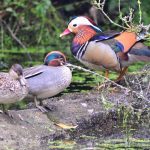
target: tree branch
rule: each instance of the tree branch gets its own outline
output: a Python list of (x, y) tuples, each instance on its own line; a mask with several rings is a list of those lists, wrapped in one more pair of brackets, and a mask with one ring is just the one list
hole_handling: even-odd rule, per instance
[(92, 74), (100, 77), (106, 80), (107, 81), (108, 81), (114, 85), (124, 90), (125, 90), (126, 93), (130, 93), (134, 94), (139, 97), (148, 102), (149, 104), (150, 102), (150, 100), (149, 100), (145, 97), (144, 96), (142, 93), (139, 93), (130, 89), (118, 84), (117, 83), (113, 81), (108, 78), (106, 78), (106, 77), (99, 74), (95, 72), (84, 68), (80, 66), (72, 65), (74, 64), (67, 63), (66, 65), (69, 67), (73, 67), (71, 68), (76, 69), (91, 73)]
[(28, 57), (31, 62), (32, 60), (32, 59), (31, 55), (27, 52), (27, 48), (26, 47), (21, 41), (13, 32), (11, 29), (4, 20), (1, 20), (2, 22), (6, 27), (13, 39), (20, 45), (21, 45), (24, 50), (25, 50)]
[(137, 0), (139, 11), (139, 23), (138, 25), (133, 23), (133, 11), (135, 11), (131, 8), (129, 9), (129, 13), (128, 15), (123, 17), (122, 14), (120, 7), (120, 0), (118, 1), (119, 13), (119, 17), (121, 21), (126, 25), (124, 26), (123, 26), (114, 22), (104, 11), (104, 7), (105, 3), (106, 0), (92, 0), (93, 5), (97, 7), (109, 21), (116, 26), (120, 27), (130, 32), (135, 32), (139, 38), (139, 40), (143, 39), (149, 41), (150, 41), (150, 34), (149, 30), (150, 28), (150, 24), (148, 25), (143, 25), (142, 22), (142, 16), (141, 5), (141, 1), (139, 0)]

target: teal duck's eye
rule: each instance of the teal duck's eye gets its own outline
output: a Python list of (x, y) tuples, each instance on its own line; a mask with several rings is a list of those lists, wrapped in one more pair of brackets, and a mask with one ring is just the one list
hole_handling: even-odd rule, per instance
[(76, 27), (77, 25), (78, 24), (73, 24), (73, 27)]

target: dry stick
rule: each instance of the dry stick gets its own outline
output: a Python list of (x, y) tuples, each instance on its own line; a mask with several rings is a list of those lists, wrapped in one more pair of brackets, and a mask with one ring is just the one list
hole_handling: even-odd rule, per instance
[(138, 83), (140, 90), (140, 94), (141, 92), (143, 96), (143, 92), (142, 87), (138, 78), (136, 77), (138, 76), (135, 77), (137, 81), (137, 85)]
[[(129, 28), (127, 28), (116, 23), (104, 12), (103, 8), (104, 6), (103, 5), (105, 5), (101, 3), (100, 0), (99, 1), (99, 3), (95, 2), (97, 1), (95, 0), (93, 2), (94, 5), (97, 5), (97, 7), (104, 15), (110, 22), (111, 23), (117, 26), (127, 30)], [(103, 7), (100, 6), (102, 5)]]
[(72, 67), (74, 69), (78, 69), (83, 71), (88, 72), (97, 76), (101, 77), (110, 82), (114, 85), (116, 85), (116, 86), (121, 88), (122, 89), (127, 90), (125, 91), (131, 92), (135, 94), (148, 102), (150, 102), (149, 100), (139, 93), (138, 93), (135, 91), (134, 91), (122, 86), (123, 85), (120, 85), (113, 81), (95, 72), (84, 68), (80, 66), (73, 65), (73, 64), (68, 63), (66, 64), (68, 67)]
[(139, 72), (137, 71), (138, 72), (127, 73), (130, 75), (141, 75), (145, 74), (150, 75), (150, 71), (149, 70), (147, 71)]
[[(140, 39), (144, 39), (145, 40), (150, 41), (150, 33), (148, 32), (150, 28), (150, 24), (146, 25), (144, 25), (141, 23), (142, 19), (141, 3), (141, 1), (139, 0), (137, 0), (139, 11), (139, 23), (141, 24), (137, 25), (134, 25), (133, 22), (133, 12), (130, 8), (130, 14), (128, 16), (122, 17), (120, 14), (120, 19), (125, 23), (127, 27), (121, 25), (116, 23), (105, 13), (103, 8), (104, 8), (105, 3), (104, 3), (100, 0), (99, 1), (98, 3), (97, 0), (92, 0), (93, 2), (93, 6), (94, 4), (96, 8), (100, 10), (103, 14), (110, 22), (111, 23), (117, 26), (127, 30), (130, 31), (138, 33), (136, 34), (139, 35), (139, 33), (143, 30), (145, 30), (145, 35), (141, 36), (140, 34)], [(119, 7), (119, 13), (121, 13), (120, 6), (120, 0), (119, 1), (118, 3)], [(129, 24), (130, 22), (130, 26)], [(128, 19), (130, 20), (127, 20)]]
[(149, 83), (146, 94), (148, 94), (148, 93), (150, 89), (150, 81)]
[(141, 1), (139, 0), (137, 0), (139, 12), (139, 24), (141, 24), (142, 18), (141, 3)]
[(20, 39), (16, 37), (16, 36), (11, 29), (4, 20), (1, 20), (6, 27), (7, 29), (10, 33), (10, 34), (15, 41), (21, 45), (26, 52), (27, 55), (30, 61), (32, 61), (32, 57), (31, 56), (27, 51), (26, 47), (25, 46), (21, 41)]

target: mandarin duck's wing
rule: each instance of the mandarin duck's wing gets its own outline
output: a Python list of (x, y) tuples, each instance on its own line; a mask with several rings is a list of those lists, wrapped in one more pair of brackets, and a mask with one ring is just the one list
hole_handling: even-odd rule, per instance
[(91, 37), (91, 41), (95, 40), (97, 42), (110, 39), (115, 38), (113, 37), (117, 36), (121, 34), (121, 32), (112, 31), (108, 31), (106, 32), (101, 32), (96, 35), (92, 38)]
[[(95, 43), (97, 43), (98, 46), (99, 45), (99, 49), (103, 49), (102, 48), (106, 50), (106, 55), (107, 54), (112, 56), (112, 53), (115, 53), (119, 58), (119, 59), (126, 60), (128, 59), (127, 53), (124, 52), (124, 45), (119, 41), (115, 39), (116, 37), (121, 35), (123, 33), (119, 32), (111, 32), (113, 33), (107, 32), (103, 32), (99, 34), (98, 34), (91, 39), (90, 41), (95, 41)], [(116, 55), (115, 57), (114, 54), (113, 55), (113, 58), (116, 59)], [(104, 44), (102, 47), (102, 44), (99, 44), (98, 43), (102, 43)], [(110, 49), (107, 47), (111, 47), (111, 48), (111, 52)], [(107, 57), (104, 59), (107, 60)], [(109, 49), (109, 50), (108, 50), (106, 49)]]
[(134, 55), (138, 57), (140, 59), (138, 60), (145, 61), (150, 61), (150, 48), (149, 50), (148, 46), (145, 45), (141, 42), (137, 42), (131, 49), (129, 52), (130, 55)]
[[(86, 48), (86, 50), (83, 56), (82, 55), (82, 60), (83, 60), (92, 64), (99, 66), (103, 66), (105, 68), (110, 69), (119, 70), (120, 68), (118, 61), (117, 55), (116, 54), (112, 48), (108, 43), (104, 42), (105, 41), (99, 42), (91, 41)], [(112, 42), (108, 40), (107, 40), (107, 42)]]
[(40, 66), (36, 66), (23, 69), (23, 72), (26, 79), (29, 78), (33, 78), (31, 77), (37, 76), (45, 71), (46, 67), (45, 65), (38, 65)]
[(133, 48), (129, 51), (128, 55), (129, 53), (129, 57), (131, 57), (132, 59), (132, 57), (137, 61), (139, 61), (150, 62), (150, 49), (149, 49), (145, 47), (144, 49), (144, 47), (142, 48), (138, 49), (140, 48)]
[(148, 46), (144, 45), (142, 42), (138, 42), (131, 48), (138, 49), (149, 49)]

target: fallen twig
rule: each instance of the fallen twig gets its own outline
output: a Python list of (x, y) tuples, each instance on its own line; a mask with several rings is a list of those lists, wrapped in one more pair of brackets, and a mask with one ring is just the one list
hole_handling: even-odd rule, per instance
[(103, 1), (99, 0), (97, 3), (97, 0), (93, 0), (93, 5), (97, 7), (97, 9), (101, 10), (101, 11), (108, 20), (113, 24), (124, 29), (128, 29), (128, 28), (118, 24), (113, 21), (104, 11), (104, 9), (105, 1)]
[(150, 75), (150, 71), (149, 70), (147, 71), (146, 69), (145, 71), (139, 72), (138, 71), (136, 72), (129, 73), (129, 75), (141, 75), (145, 74)]

